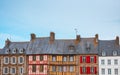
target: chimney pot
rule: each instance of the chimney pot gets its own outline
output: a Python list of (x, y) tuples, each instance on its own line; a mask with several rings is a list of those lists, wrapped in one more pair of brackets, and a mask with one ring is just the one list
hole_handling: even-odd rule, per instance
[(119, 38), (120, 37), (116, 36), (116, 44), (119, 45)]
[(31, 33), (31, 40), (34, 40), (36, 37), (37, 36), (33, 33)]
[(54, 42), (55, 38), (55, 33), (54, 32), (50, 32), (50, 42)]

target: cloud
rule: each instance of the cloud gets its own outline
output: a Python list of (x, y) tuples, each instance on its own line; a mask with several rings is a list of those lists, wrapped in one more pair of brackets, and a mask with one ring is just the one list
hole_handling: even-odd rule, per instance
[(10, 34), (6, 33), (0, 33), (0, 48), (4, 47), (5, 43), (5, 41), (7, 38), (11, 40), (12, 41), (26, 41), (27, 39), (20, 36)]

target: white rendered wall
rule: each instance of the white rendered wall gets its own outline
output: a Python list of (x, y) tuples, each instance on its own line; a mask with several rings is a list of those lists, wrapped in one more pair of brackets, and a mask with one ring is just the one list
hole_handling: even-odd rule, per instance
[[(102, 57), (103, 56), (99, 57), (99, 75), (117, 75), (114, 73), (114, 69), (117, 68), (118, 70), (118, 75), (120, 75), (120, 56), (108, 56)], [(118, 59), (118, 65), (115, 65), (114, 62), (115, 59)], [(102, 74), (101, 71), (102, 68), (106, 69), (105, 70), (105, 74)], [(111, 70), (111, 74), (108, 74), (108, 68), (112, 69)], [(105, 62), (105, 64), (103, 65), (101, 64), (101, 60), (104, 60)], [(108, 61), (110, 58), (111, 62), (111, 65), (108, 65)]]

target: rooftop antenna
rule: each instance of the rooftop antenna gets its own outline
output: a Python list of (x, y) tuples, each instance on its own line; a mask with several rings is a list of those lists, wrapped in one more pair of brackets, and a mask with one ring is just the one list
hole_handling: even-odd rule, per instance
[(74, 29), (76, 33), (76, 36), (78, 32), (76, 28)]

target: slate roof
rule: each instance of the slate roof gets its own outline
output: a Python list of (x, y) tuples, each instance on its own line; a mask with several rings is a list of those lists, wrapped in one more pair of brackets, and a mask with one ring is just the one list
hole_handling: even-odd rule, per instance
[[(75, 39), (65, 39), (67, 40), (63, 39), (58, 39), (54, 40), (54, 41), (51, 45), (49, 42), (49, 37), (44, 37), (46, 38), (37, 38), (33, 41), (30, 41), (30, 42), (27, 49), (27, 54), (97, 54), (98, 53), (97, 46), (94, 46), (94, 38), (81, 38), (81, 39), (80, 43), (76, 44), (75, 43)], [(88, 51), (87, 51), (85, 46), (86, 42), (90, 42), (91, 46), (91, 49)], [(69, 50), (69, 46), (71, 46), (71, 45), (75, 47), (75, 50)]]
[[(1, 54), (8, 54), (5, 52), (9, 49), (11, 53), (14, 49), (14, 48), (17, 49), (18, 53), (21, 48), (22, 48), (24, 49), (26, 54), (96, 54), (98, 53), (98, 49), (97, 49), (98, 47), (94, 45), (94, 38), (81, 38), (79, 43), (77, 44), (75, 43), (76, 39), (55, 39), (53, 43), (50, 43), (50, 37), (38, 37), (33, 40), (35, 41), (21, 42), (10, 42), (9, 47), (5, 46), (3, 49), (3, 50), (0, 51)], [(90, 44), (90, 50), (86, 50), (86, 43), (89, 42)], [(69, 47), (72, 46), (74, 47), (74, 50), (70, 50)]]
[(120, 46), (115, 43), (115, 40), (99, 40), (99, 55), (102, 56), (102, 52), (105, 52), (106, 54), (106, 56), (112, 56), (113, 55), (113, 51), (117, 51), (119, 56), (120, 54)]
[(28, 46), (29, 42), (11, 42), (8, 48), (6, 45), (1, 51), (1, 54), (8, 54), (6, 53), (8, 49), (9, 51), (10, 49), (10, 53), (13, 52), (14, 48), (15, 49), (17, 50), (16, 54), (17, 53), (21, 52), (18, 50), (23, 49), (25, 50), (25, 53)]

